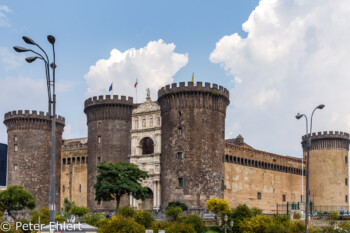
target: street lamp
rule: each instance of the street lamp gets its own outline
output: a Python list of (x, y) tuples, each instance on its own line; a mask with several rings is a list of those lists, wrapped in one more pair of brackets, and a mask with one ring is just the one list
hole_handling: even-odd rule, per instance
[(324, 104), (320, 104), (314, 109), (311, 115), (310, 133), (308, 133), (308, 120), (306, 115), (298, 113), (296, 116), (296, 119), (300, 119), (303, 117), (305, 117), (306, 121), (306, 135), (307, 141), (306, 139), (307, 153), (307, 160), (306, 179), (306, 206), (305, 229), (305, 233), (307, 233), (308, 229), (309, 208), (309, 158), (311, 142), (312, 128), (312, 121), (314, 112), (318, 109), (322, 109), (326, 106)]
[(234, 221), (232, 219), (229, 224), (228, 222), (228, 216), (227, 213), (224, 217), (223, 222), (221, 217), (220, 219), (219, 217), (219, 223), (220, 227), (222, 222), (223, 224), (224, 225), (220, 228), (225, 230), (225, 233), (227, 233), (227, 229), (228, 230), (232, 229), (234, 225)]
[[(28, 63), (33, 63), (36, 59), (40, 59), (44, 61), (48, 95), (48, 108), (49, 116), (51, 120), (52, 124), (52, 134), (51, 157), (51, 170), (50, 193), (50, 222), (54, 223), (55, 219), (55, 155), (56, 151), (55, 144), (56, 137), (55, 139), (56, 113), (56, 106), (55, 83), (55, 71), (56, 67), (55, 60), (55, 48), (54, 50), (55, 37), (50, 34), (47, 38), (53, 49), (53, 63), (50, 64), (49, 59), (46, 52), (35, 42), (30, 38), (26, 36), (22, 37), (25, 43), (36, 46), (43, 52), (44, 56), (36, 51), (24, 47), (16, 46), (13, 47), (15, 51), (20, 53), (25, 52), (32, 52), (38, 56), (34, 56), (25, 58)], [(49, 65), (53, 70), (52, 74), (52, 78), (51, 80)]]

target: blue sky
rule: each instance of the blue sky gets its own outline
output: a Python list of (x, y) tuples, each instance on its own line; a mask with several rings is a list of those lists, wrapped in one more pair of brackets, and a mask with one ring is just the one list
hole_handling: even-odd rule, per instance
[[(158, 87), (171, 82), (189, 81), (193, 71), (197, 81), (217, 83), (231, 90), (231, 104), (227, 112), (226, 137), (235, 137), (241, 133), (248, 144), (258, 149), (287, 155), (300, 156), (300, 139), (305, 127), (304, 122), (297, 122), (294, 117), (298, 111), (308, 113), (321, 102), (327, 105), (323, 113), (316, 113), (315, 130), (350, 130), (350, 112), (341, 103), (349, 97), (347, 89), (350, 83), (347, 79), (350, 60), (347, 43), (350, 35), (342, 29), (349, 27), (347, 22), (349, 3), (342, 1), (333, 5), (325, 2), (296, 0), (263, 0), (259, 2), (255, 0), (223, 1), (83, 1), (0, 1), (0, 84), (2, 88), (0, 111), (0, 121), (7, 111), (23, 109), (47, 110), (43, 65), (38, 61), (29, 65), (23, 60), (27, 55), (14, 53), (13, 45), (27, 46), (20, 37), (26, 34), (51, 53), (46, 37), (49, 33), (56, 37), (56, 62), (58, 66), (56, 74), (58, 86), (57, 113), (66, 117), (66, 137), (85, 137), (87, 133), (86, 122), (83, 110), (83, 101), (93, 94), (108, 94), (109, 82), (114, 81), (116, 94), (135, 95), (132, 85), (138, 77), (140, 85), (138, 101), (143, 98), (145, 88), (151, 86), (152, 98), (156, 100), (156, 91)], [(0, 142), (6, 143), (7, 139), (5, 125), (0, 125)]]

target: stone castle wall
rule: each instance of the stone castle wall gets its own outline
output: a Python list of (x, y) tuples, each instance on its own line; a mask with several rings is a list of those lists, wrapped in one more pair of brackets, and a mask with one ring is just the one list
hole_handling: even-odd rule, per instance
[[(8, 137), (8, 185), (21, 185), (32, 193), (35, 198), (38, 207), (49, 207), (49, 201), (51, 169), (51, 151), (52, 135), (51, 137), (52, 127), (51, 120), (49, 116), (43, 112), (31, 111), (27, 110), (23, 111), (13, 111), (5, 114), (4, 123), (7, 127)], [(65, 122), (64, 117), (58, 116), (56, 123), (56, 155), (55, 159), (56, 193), (56, 210), (60, 208), (59, 202), (61, 166), (60, 160), (61, 156), (62, 135)]]
[(249, 208), (256, 207), (262, 209), (264, 213), (269, 214), (276, 213), (276, 204), (285, 204), (288, 202), (301, 202), (302, 188), (302, 178), (305, 186), (305, 176), (302, 176), (302, 164), (300, 159), (273, 154), (241, 146), (233, 145), (226, 143), (225, 152), (225, 190), (224, 197), (230, 204), (233, 209), (240, 204), (247, 204)]
[[(90, 98), (85, 101), (85, 107), (84, 111), (87, 115), (88, 135), (88, 156), (89, 160), (88, 167), (88, 207), (93, 210), (102, 209), (114, 209), (116, 205), (109, 203), (102, 203), (98, 204), (95, 200), (95, 190), (93, 186), (96, 182), (97, 171), (96, 167), (102, 162), (128, 162), (129, 160), (128, 155), (130, 155), (131, 143), (130, 133), (131, 127), (131, 114), (133, 106), (133, 98), (122, 96), (102, 96)], [(129, 201), (125, 197), (120, 205), (127, 205)]]
[(162, 200), (161, 208), (165, 208), (170, 201), (181, 201), (187, 204), (191, 208), (203, 208), (206, 202), (211, 196), (223, 198), (224, 194), (224, 182), (223, 178), (224, 172), (224, 143), (226, 108), (229, 103), (229, 92), (219, 85), (206, 83), (203, 87), (202, 82), (198, 82), (195, 87), (191, 81), (187, 86), (183, 82), (178, 85), (176, 84), (168, 85), (160, 89), (158, 93), (158, 102), (161, 108), (162, 126), (161, 185)]
[[(349, 182), (348, 169), (349, 134), (336, 131), (323, 132), (313, 133), (311, 140), (309, 174), (310, 178), (310, 201), (317, 205), (349, 206), (349, 189), (348, 182)], [(305, 159), (307, 154), (306, 145), (306, 136), (302, 136), (302, 144), (304, 155)]]
[(63, 205), (65, 197), (70, 201), (75, 203), (78, 206), (87, 206), (87, 169), (88, 157), (87, 138), (81, 138), (79, 139), (64, 140), (62, 145), (61, 162), (61, 190), (60, 201), (62, 207)]

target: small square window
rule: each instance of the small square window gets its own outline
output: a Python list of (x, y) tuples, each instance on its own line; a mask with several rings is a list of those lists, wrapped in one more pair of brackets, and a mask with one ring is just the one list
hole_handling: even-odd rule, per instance
[(178, 187), (183, 188), (183, 178), (178, 178)]
[(14, 166), (14, 170), (17, 171), (18, 169), (18, 165), (16, 163)]
[(261, 200), (261, 192), (258, 192), (257, 195), (257, 199), (260, 200)]
[(180, 159), (184, 158), (183, 157), (183, 153), (182, 152), (178, 152), (177, 154), (177, 158)]
[(282, 197), (282, 201), (285, 202), (286, 200), (286, 195), (283, 195)]
[(18, 150), (18, 146), (16, 145), (14, 145), (14, 151), (17, 152)]

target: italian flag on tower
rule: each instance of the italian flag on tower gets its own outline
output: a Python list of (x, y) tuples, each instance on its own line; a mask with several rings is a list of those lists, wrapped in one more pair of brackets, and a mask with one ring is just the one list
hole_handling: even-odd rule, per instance
[(136, 78), (136, 81), (134, 87), (135, 88), (136, 88), (138, 84), (138, 80)]

